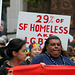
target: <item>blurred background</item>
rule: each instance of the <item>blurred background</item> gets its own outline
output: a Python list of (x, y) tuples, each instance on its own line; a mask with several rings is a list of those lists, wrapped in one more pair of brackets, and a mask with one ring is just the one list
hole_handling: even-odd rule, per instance
[(69, 34), (70, 32), (70, 37), (74, 35), (75, 35), (75, 0), (3, 0), (2, 5), (2, 24), (3, 28), (2, 32), (4, 36), (5, 34), (8, 38), (9, 39), (14, 38), (16, 35), (17, 26), (18, 16), (18, 12), (21, 11), (31, 12), (44, 13), (51, 14), (66, 15), (70, 15), (71, 17), (70, 27), (70, 31)]

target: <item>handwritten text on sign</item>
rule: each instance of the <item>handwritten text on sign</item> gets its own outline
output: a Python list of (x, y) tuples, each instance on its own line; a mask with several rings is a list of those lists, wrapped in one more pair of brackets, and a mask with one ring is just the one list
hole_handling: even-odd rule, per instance
[[(27, 44), (29, 44), (33, 42), (36, 42), (42, 45), (43, 45), (45, 40), (50, 36), (53, 35), (58, 35), (56, 36), (60, 37), (61, 41), (64, 41), (65, 43), (65, 41), (66, 40), (66, 46), (67, 46), (68, 38), (69, 29), (70, 21), (70, 16), (55, 15), (50, 14), (46, 14), (32, 13), (25, 12), (21, 12), (19, 13), (18, 26), (17, 33), (17, 37), (27, 40)], [(67, 38), (64, 40), (63, 38), (66, 37), (64, 38)], [(62, 43), (63, 45), (63, 42)]]

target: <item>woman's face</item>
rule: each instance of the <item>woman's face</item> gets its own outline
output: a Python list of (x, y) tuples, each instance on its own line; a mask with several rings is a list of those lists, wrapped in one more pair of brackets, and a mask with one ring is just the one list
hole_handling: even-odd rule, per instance
[(18, 51), (16, 56), (19, 61), (25, 61), (25, 59), (27, 55), (26, 49), (26, 45), (23, 45), (21, 49)]
[(46, 46), (47, 51), (50, 55), (54, 57), (58, 57), (60, 55), (61, 49), (61, 43), (59, 39), (51, 39), (50, 41), (49, 39), (49, 44), (47, 45)]
[(37, 55), (41, 53), (41, 51), (40, 47), (36, 45), (36, 46), (31, 49), (30, 55), (31, 57), (35, 57)]

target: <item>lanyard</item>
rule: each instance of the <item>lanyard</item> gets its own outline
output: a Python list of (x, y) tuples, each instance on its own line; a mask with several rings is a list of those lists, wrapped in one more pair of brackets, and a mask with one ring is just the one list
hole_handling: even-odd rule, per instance
[[(53, 58), (46, 52), (45, 51), (46, 54), (50, 59), (53, 63), (53, 64), (58, 65), (59, 65), (59, 64), (55, 62)], [(63, 63), (63, 65), (65, 65), (65, 61), (62, 56), (63, 55), (59, 55), (61, 56), (61, 59)]]

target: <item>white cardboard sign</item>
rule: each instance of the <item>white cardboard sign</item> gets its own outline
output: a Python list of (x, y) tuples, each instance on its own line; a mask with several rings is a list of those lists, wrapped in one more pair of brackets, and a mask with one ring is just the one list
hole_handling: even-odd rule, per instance
[(44, 44), (44, 43), (47, 38), (52, 35), (57, 35), (61, 40), (63, 49), (66, 50), (67, 48), (69, 34), (70, 22), (70, 20), (71, 16), (60, 15), (50, 14), (37, 13), (25, 12), (19, 12), (18, 21), (17, 32), (16, 37), (27, 40), (27, 47), (28, 47), (30, 43), (35, 42), (36, 42), (42, 45), (43, 48)]
[(0, 0), (0, 24), (1, 22), (1, 18), (2, 6), (2, 0)]

